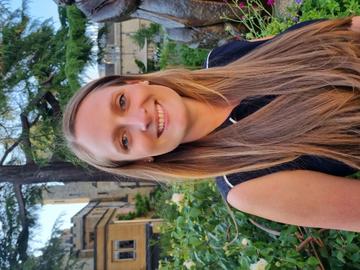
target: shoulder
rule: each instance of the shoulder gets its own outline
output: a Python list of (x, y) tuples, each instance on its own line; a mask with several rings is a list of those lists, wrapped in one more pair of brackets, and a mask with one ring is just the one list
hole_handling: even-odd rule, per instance
[(333, 159), (311, 155), (303, 155), (292, 161), (267, 168), (253, 171), (241, 172), (227, 175), (227, 178), (233, 186), (254, 179), (279, 172), (284, 171), (289, 171), (304, 170), (321, 172), (327, 174), (337, 176), (347, 176), (353, 174), (357, 172), (356, 168), (351, 167), (339, 161)]
[(216, 182), (219, 190), (223, 198), (226, 200), (227, 196), (231, 189), (237, 186), (241, 185), (246, 182), (251, 182), (257, 179), (268, 180), (273, 178), (276, 173), (285, 172), (288, 177), (293, 171), (300, 171), (304, 170), (316, 172), (320, 172), (324, 174), (336, 176), (347, 176), (355, 173), (358, 170), (343, 163), (332, 159), (317, 156), (305, 155), (292, 161), (274, 166), (269, 168), (252, 171), (242, 172), (231, 174), (224, 176), (220, 176), (216, 178)]
[(207, 68), (219, 66), (223, 66), (232, 62), (247, 54), (258, 46), (266, 42), (266, 40), (251, 42), (244, 40), (234, 40), (223, 45), (215, 48), (210, 51), (202, 68)]

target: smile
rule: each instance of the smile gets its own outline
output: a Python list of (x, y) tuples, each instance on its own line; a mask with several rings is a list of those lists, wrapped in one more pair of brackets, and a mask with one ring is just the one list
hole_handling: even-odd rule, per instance
[(156, 102), (157, 120), (157, 137), (160, 137), (161, 135), (165, 129), (166, 124), (165, 117), (165, 112), (163, 108), (160, 104)]

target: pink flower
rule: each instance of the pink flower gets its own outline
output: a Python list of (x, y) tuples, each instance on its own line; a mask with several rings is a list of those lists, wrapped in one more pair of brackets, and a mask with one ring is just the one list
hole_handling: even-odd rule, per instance
[(245, 3), (244, 2), (240, 2), (238, 6), (239, 6), (240, 10), (241, 9), (245, 7)]
[(267, 0), (267, 4), (271, 6), (273, 6), (275, 4), (275, 0)]

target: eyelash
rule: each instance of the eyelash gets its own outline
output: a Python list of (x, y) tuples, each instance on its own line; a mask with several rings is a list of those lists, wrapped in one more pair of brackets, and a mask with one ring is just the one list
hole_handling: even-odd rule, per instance
[[(125, 132), (124, 132), (121, 137), (121, 145), (124, 150), (128, 150), (129, 146), (129, 141), (127, 136)], [(122, 94), (119, 99), (119, 105), (120, 109), (125, 111), (126, 109), (127, 102), (126, 98), (124, 94)]]
[[(125, 110), (126, 109), (126, 105), (127, 103), (126, 98), (124, 94), (122, 94), (119, 99), (119, 105), (122, 110)], [(125, 107), (124, 109), (122, 104), (121, 104), (123, 101), (124, 98), (125, 100)]]
[[(121, 137), (121, 145), (123, 149), (128, 150), (129, 146), (128, 143), (129, 145), (129, 141), (127, 136), (125, 132), (124, 132)], [(124, 142), (126, 139), (126, 145)]]

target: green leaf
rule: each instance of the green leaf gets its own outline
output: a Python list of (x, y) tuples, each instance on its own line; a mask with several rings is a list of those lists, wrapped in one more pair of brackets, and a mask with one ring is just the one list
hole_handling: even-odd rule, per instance
[(313, 256), (309, 257), (306, 261), (306, 263), (312, 266), (316, 266), (319, 265), (319, 262), (317, 258)]
[(202, 241), (197, 238), (198, 237), (192, 236), (189, 238), (189, 244), (195, 247), (201, 245), (202, 243)]
[(190, 213), (189, 211), (189, 216), (195, 218), (199, 216), (200, 216), (201, 212), (199, 209), (195, 208), (191, 208)]
[(336, 254), (336, 258), (340, 261), (344, 263), (346, 263), (345, 258), (344, 260), (344, 255), (341, 251), (337, 251)]

